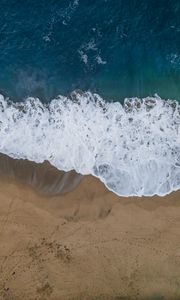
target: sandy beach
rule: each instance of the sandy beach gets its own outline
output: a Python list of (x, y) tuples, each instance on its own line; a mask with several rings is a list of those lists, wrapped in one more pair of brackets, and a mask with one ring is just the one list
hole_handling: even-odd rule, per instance
[[(112, 299), (116, 300), (133, 299), (151, 299), (155, 300), (174, 299), (180, 299), (180, 191), (165, 197), (137, 198), (121, 198), (107, 190), (99, 180), (90, 176), (82, 177), (72, 173), (64, 181), (64, 173), (51, 168), (51, 177), (48, 163), (37, 167), (37, 172), (32, 176), (33, 163), (25, 164), (1, 156), (0, 164), (1, 168), (0, 187), (0, 299), (5, 300), (40, 300), (73, 300), (99, 300)], [(52, 183), (45, 189), (50, 181), (47, 176), (52, 179), (54, 175), (58, 184), (51, 189)], [(61, 191), (56, 189), (62, 181)]]
[(180, 0), (158, 1), (114, 0), (0, 0), (0, 190), (0, 300), (180, 300)]

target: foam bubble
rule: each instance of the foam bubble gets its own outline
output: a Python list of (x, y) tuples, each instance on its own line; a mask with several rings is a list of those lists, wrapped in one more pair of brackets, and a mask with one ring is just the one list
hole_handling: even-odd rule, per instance
[(119, 195), (164, 195), (180, 188), (180, 106), (178, 102), (169, 100), (165, 101), (156, 95), (155, 97), (125, 99), (123, 106), (119, 102), (109, 103), (105, 102), (99, 95), (90, 93), (81, 93), (73, 92), (70, 98), (61, 96), (51, 101), (48, 105), (42, 104), (38, 99), (28, 98), (25, 102), (14, 103), (0, 96), (0, 152), (15, 158), (21, 158), (41, 162), (47, 160), (60, 170), (68, 171), (73, 169), (82, 174), (92, 174), (100, 178), (108, 188)]

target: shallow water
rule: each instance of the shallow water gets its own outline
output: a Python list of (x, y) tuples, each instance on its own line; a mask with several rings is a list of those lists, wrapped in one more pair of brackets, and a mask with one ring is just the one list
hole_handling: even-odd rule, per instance
[(0, 101), (0, 152), (17, 159), (27, 159), (39, 163), (47, 161), (60, 170), (68, 171), (73, 170), (83, 175), (91, 174), (100, 178), (109, 189), (120, 195), (128, 196), (132, 195), (145, 196), (150, 196), (155, 194), (164, 195), (180, 188), (180, 104), (176, 101), (166, 101), (158, 97), (140, 99), (136, 98), (126, 99), (123, 105), (118, 102), (109, 103), (104, 101), (99, 95), (90, 93), (76, 93), (71, 94), (71, 98), (59, 97), (51, 101), (49, 105), (42, 104), (38, 99), (30, 98), (24, 102), (18, 103), (9, 102), (1, 96)]
[(74, 171), (66, 172), (60, 171), (48, 163), (47, 161), (39, 164), (35, 163), (31, 161), (19, 159), (14, 159), (4, 154), (0, 154), (0, 176), (6, 178), (17, 179), (24, 184), (26, 184), (33, 187), (36, 191), (44, 196), (52, 196), (61, 195), (67, 193), (71, 191), (81, 182), (82, 176)]

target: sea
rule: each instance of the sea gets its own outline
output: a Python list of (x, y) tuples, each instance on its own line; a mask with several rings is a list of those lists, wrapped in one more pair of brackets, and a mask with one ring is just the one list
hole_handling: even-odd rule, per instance
[(68, 171), (73, 170), (83, 175), (91, 174), (99, 178), (108, 189), (121, 196), (140, 196), (165, 195), (180, 188), (180, 0), (40, 0), (1, 0), (0, 17), (0, 152), (16, 159), (26, 159), (37, 162), (48, 161), (59, 170)]

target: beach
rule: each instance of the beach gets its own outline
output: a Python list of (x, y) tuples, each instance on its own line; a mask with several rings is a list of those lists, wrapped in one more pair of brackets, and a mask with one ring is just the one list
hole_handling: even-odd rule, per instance
[[(50, 166), (46, 163), (38, 166), (30, 162), (20, 162), (1, 156), (0, 164), (1, 168), (0, 189), (0, 299), (28, 299), (68, 300), (75, 299), (96, 299), (100, 300), (109, 299), (180, 299), (180, 210), (180, 190), (164, 197), (119, 197), (108, 190), (97, 178), (90, 176), (81, 177), (74, 173), (65, 181), (66, 190), (59, 190), (54, 196), (51, 188), (43, 189), (47, 183), (47, 176), (42, 170), (48, 169), (48, 175)], [(64, 174), (51, 167), (51, 179), (56, 172), (56, 178), (63, 178)], [(38, 171), (39, 177), (34, 175), (34, 182), (31, 175), (33, 167)], [(74, 186), (70, 185), (68, 192), (68, 185), (74, 181)], [(17, 177), (18, 169), (22, 178)], [(31, 177), (31, 182), (26, 180)]]
[(2, 0), (0, 24), (0, 108), (0, 300), (180, 300), (180, 1), (154, 1), (69, 0), (65, 1), (43, 0), (12, 1)]

